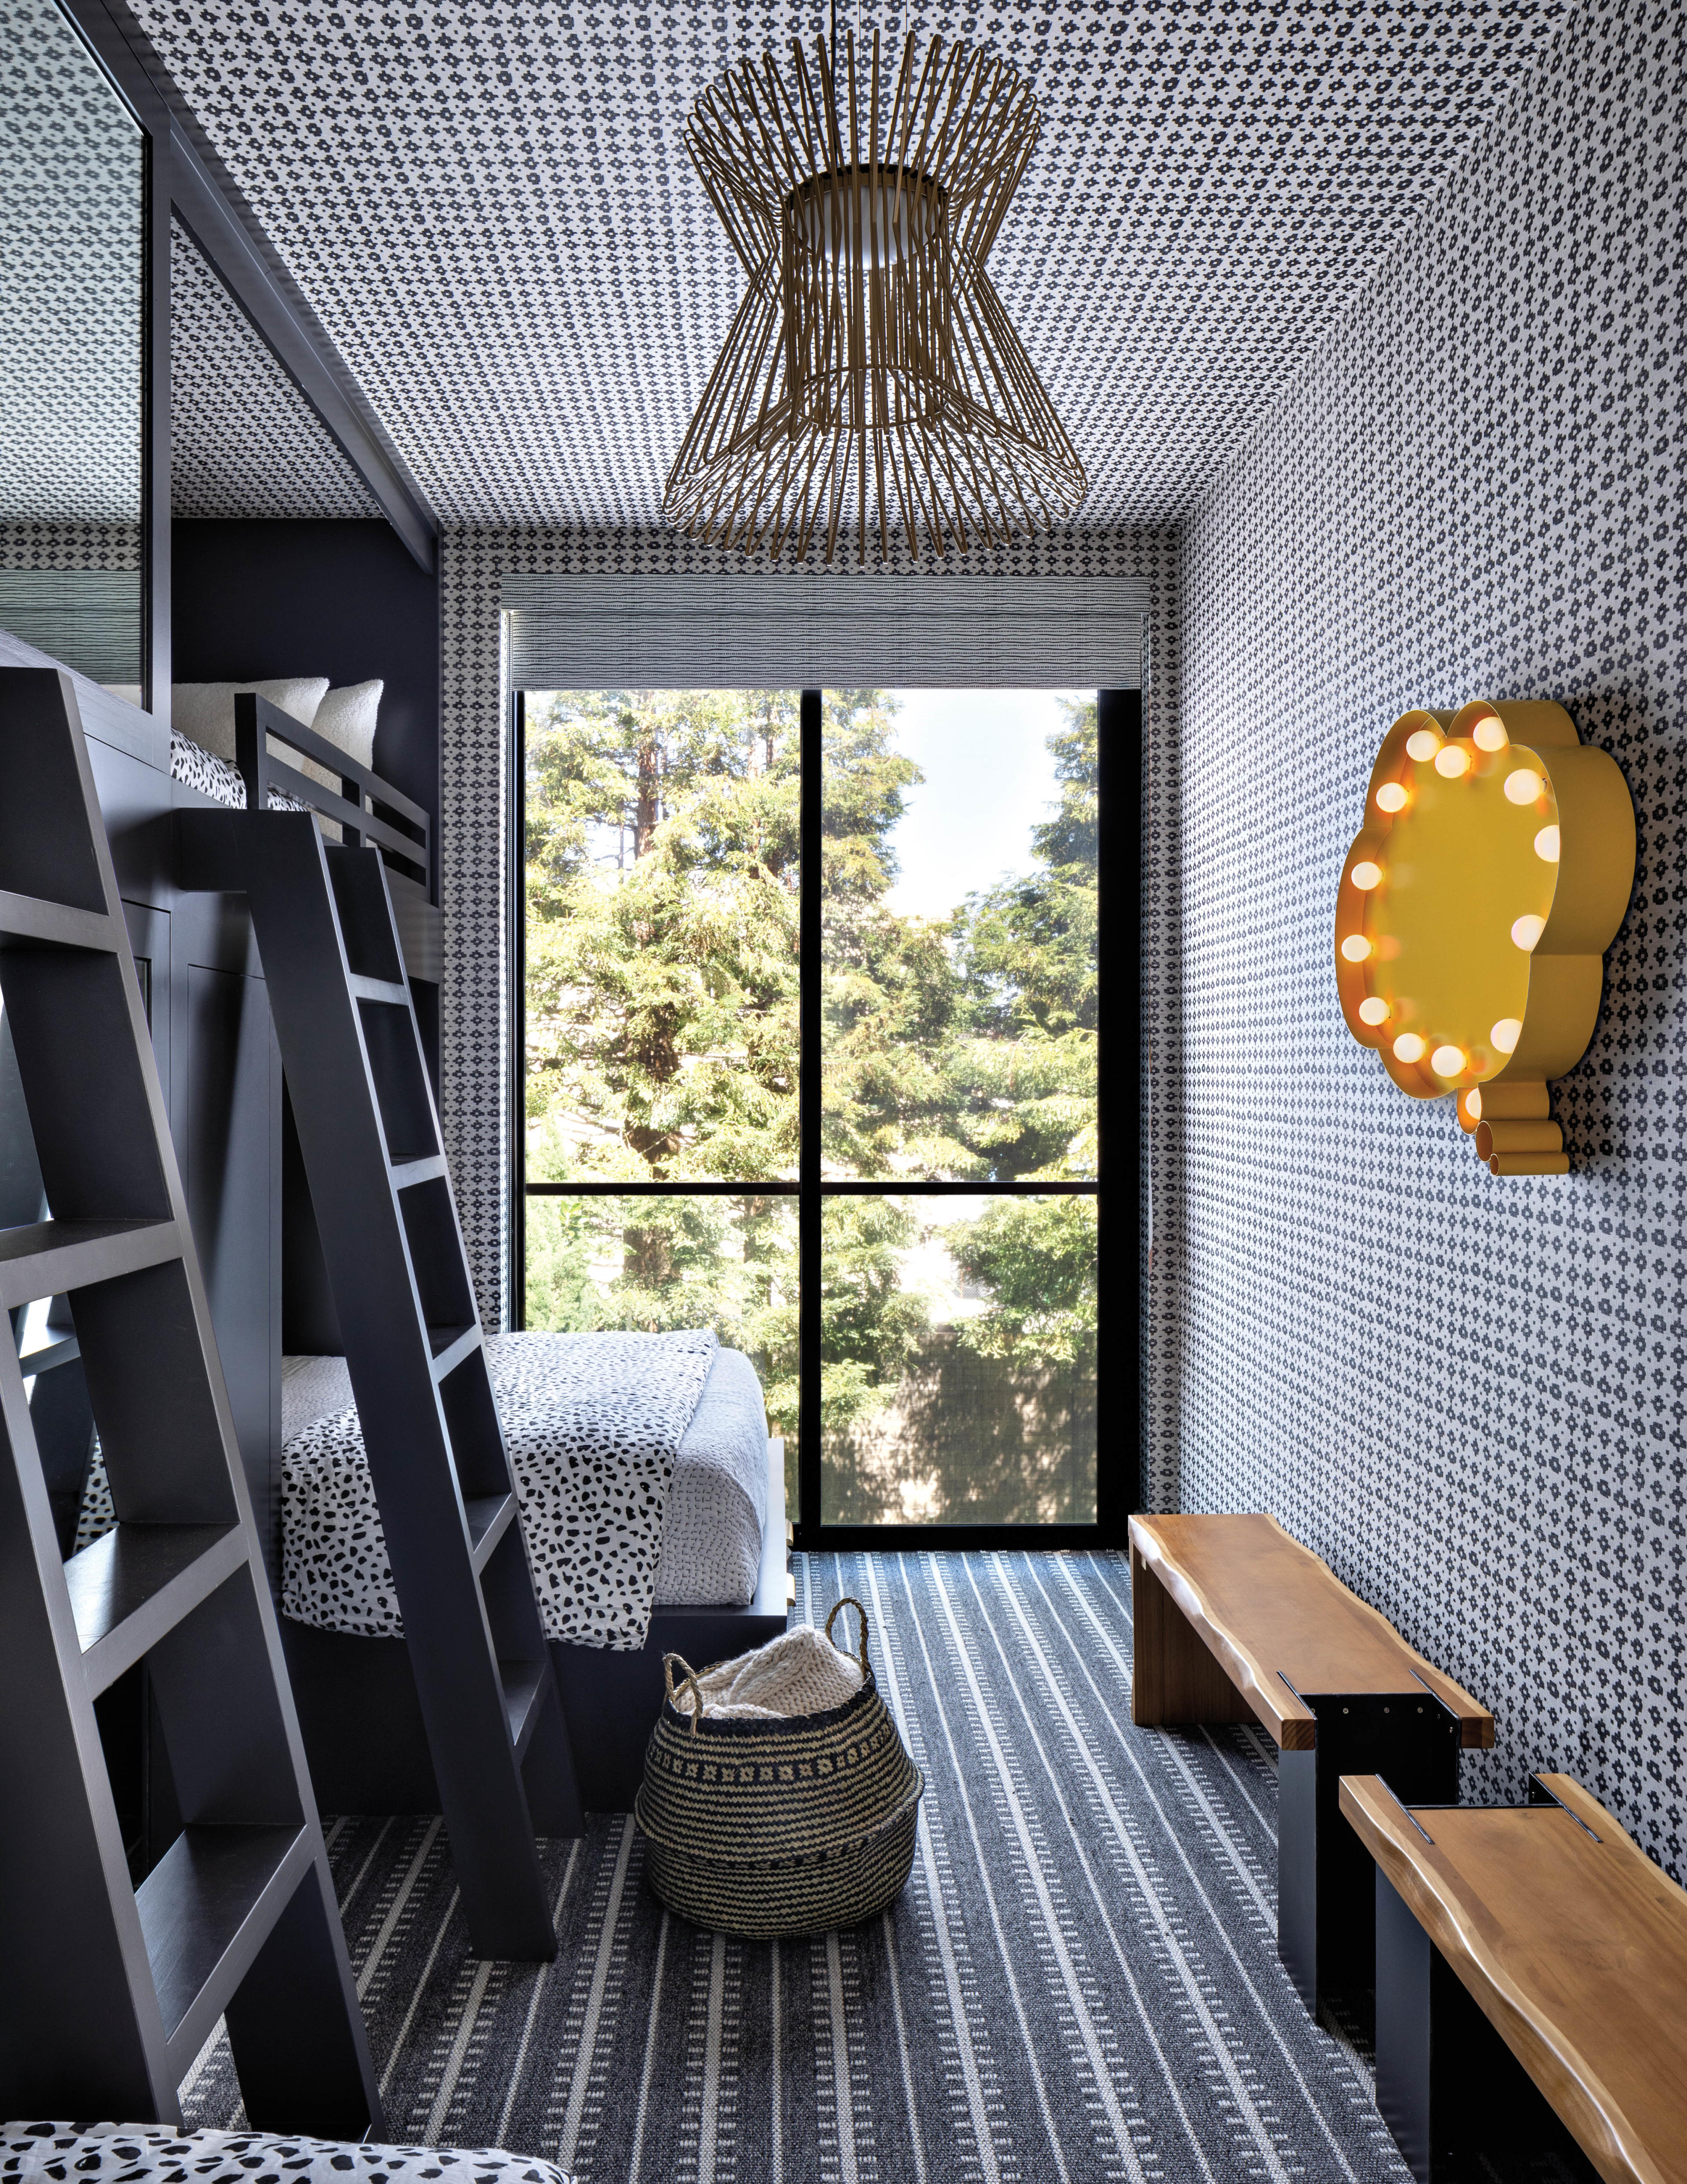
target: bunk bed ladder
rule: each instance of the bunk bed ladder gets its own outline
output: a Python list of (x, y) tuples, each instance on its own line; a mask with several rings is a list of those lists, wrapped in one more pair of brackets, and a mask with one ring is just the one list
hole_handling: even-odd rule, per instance
[[(473, 1292), (381, 857), (377, 848), (330, 845), (309, 812), (195, 813), (199, 872), (246, 888), (465, 1915), (476, 1954), (530, 1960), (553, 1958), (556, 1944), (534, 1834), (575, 1836), (584, 1829), (571, 1748), (537, 1603)], [(232, 833), (234, 859), (209, 846), (219, 828)]]
[[(0, 1805), (0, 2114), (181, 2122), (178, 2086), (222, 2017), (253, 2127), (355, 2139), (381, 2125), (381, 2111), (103, 823), (70, 677), (49, 669), (0, 669), (0, 994), (48, 1213), (0, 1229), (0, 1713), (8, 1762)], [(19, 1363), (14, 1314), (34, 1301), (67, 1295), (118, 1521), (100, 1540), (66, 1561), (28, 1390), (39, 1353)], [(137, 1886), (132, 1881), (95, 1703), (139, 1663), (181, 1831)]]

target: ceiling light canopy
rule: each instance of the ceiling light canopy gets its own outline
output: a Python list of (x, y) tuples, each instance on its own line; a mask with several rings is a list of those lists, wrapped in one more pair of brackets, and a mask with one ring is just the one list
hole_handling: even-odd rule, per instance
[(794, 40), (782, 75), (771, 53), (726, 74), (699, 97), (685, 128), (688, 148), (750, 282), (668, 479), (663, 508), (668, 520), (699, 540), (800, 560), (819, 547), (829, 563), (852, 529), (857, 560), (888, 557), (895, 538), (917, 559), (923, 540), (936, 555), (1046, 529), (1075, 512), (1087, 489), (1083, 468), (986, 272), (987, 257), (1038, 138), (1040, 114), (1026, 82), (1006, 61), (933, 38), (918, 61), (910, 32), (894, 80), (882, 75), (878, 34), (859, 76), (855, 42), (816, 39), (811, 56)]

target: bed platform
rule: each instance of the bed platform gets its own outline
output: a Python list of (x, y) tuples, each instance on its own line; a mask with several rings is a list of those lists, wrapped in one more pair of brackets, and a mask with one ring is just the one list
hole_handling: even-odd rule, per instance
[[(787, 1629), (786, 1523), (782, 1443), (770, 1442), (766, 1516), (755, 1596), (746, 1607), (655, 1607), (645, 1646), (633, 1652), (549, 1641), (582, 1803), (589, 1812), (629, 1812), (642, 1776), (644, 1751), (663, 1696), (662, 1655), (673, 1650), (698, 1668), (762, 1645)], [(442, 1809), (405, 1644), (402, 1639), (353, 1636), (282, 1619), (283, 1644), (319, 1805), (331, 1814), (434, 1813)]]

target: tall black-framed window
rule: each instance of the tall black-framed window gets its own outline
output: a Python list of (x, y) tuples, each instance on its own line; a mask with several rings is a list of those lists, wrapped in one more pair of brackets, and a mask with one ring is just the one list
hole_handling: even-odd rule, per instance
[(788, 1502), (805, 1546), (1067, 1544), (1117, 1540), (1137, 1496), (1138, 995), (1142, 711), (1139, 693), (790, 691), (518, 693), (512, 716), (511, 1323), (571, 1329), (710, 1325), (755, 1362), (788, 1455)]

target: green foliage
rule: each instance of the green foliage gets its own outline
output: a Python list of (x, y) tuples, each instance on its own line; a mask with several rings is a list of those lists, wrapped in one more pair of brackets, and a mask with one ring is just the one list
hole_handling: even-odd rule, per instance
[(531, 1178), (756, 1179), (794, 1174), (797, 1155), (799, 803), (797, 693), (612, 691), (554, 694), (531, 711), (526, 726), (526, 1104)]
[(843, 1432), (880, 1407), (894, 1389), (902, 1366), (914, 1352), (929, 1323), (927, 1300), (903, 1285), (901, 1255), (918, 1240), (919, 1224), (905, 1201), (888, 1197), (850, 1195), (822, 1201), (821, 1342), (821, 1428), (827, 1435)]
[(892, 747), (894, 721), (878, 692), (845, 692), (830, 698), (825, 727), (823, 886), (823, 1156), (828, 1173), (901, 1180), (1088, 1180), (1095, 1175), (1098, 729), (1095, 703), (1066, 704), (1067, 725), (1050, 741), (1061, 794), (1055, 816), (1033, 829), (1036, 869), (970, 897), (947, 922), (900, 916), (884, 901), (897, 874), (888, 836), (905, 810), (903, 792), (921, 777)]
[(963, 1346), (983, 1356), (1009, 1358), (1028, 1368), (1093, 1363), (1097, 1333), (1096, 1247), (1098, 1209), (1092, 1197), (1061, 1195), (992, 1199), (977, 1220), (949, 1225), (939, 1233), (964, 1277), (987, 1290), (991, 1306), (987, 1314), (958, 1322), (955, 1334)]
[[(797, 1244), (794, 1201), (755, 1195), (754, 1185), (798, 1172), (799, 699), (797, 692), (562, 692), (529, 704), (526, 784), (527, 1173), (531, 1180), (725, 1181), (744, 1187), (732, 1197), (547, 1199), (528, 1202), (527, 1323), (571, 1329), (709, 1326), (754, 1358), (793, 1455), (797, 1395)], [(1090, 1179), (1095, 1173), (1098, 734), (1095, 705), (1072, 705), (1050, 746), (1061, 788), (1058, 806), (1033, 833), (1033, 867), (972, 895), (946, 920), (902, 916), (888, 901), (898, 876), (892, 838), (920, 770), (895, 748), (895, 705), (886, 692), (857, 688), (825, 695), (821, 860), (822, 1173), (912, 1189), (923, 1180)], [(940, 1208), (887, 1195), (822, 1201), (821, 1428), (828, 1438), (846, 1435), (887, 1402), (932, 1330), (930, 1300), (906, 1276), (907, 1259)], [(994, 1200), (977, 1222), (936, 1225), (954, 1262), (988, 1297), (988, 1310), (956, 1323), (956, 1340), (977, 1355), (1037, 1369), (1094, 1361), (1094, 1204), (1082, 1199)]]

